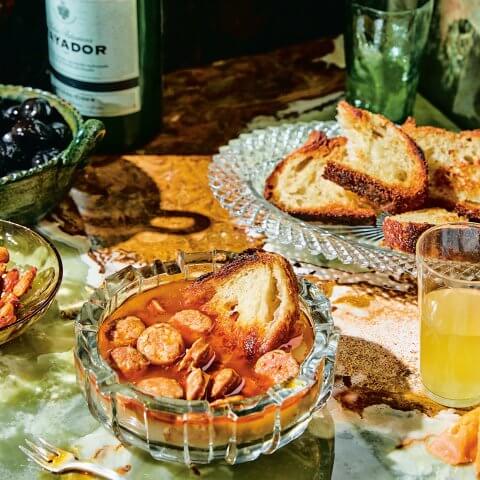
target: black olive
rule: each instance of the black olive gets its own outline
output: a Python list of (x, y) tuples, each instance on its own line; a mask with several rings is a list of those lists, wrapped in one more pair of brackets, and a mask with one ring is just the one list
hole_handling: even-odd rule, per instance
[(0, 176), (19, 170), (28, 169), (45, 163), (54, 157), (60, 154), (61, 150), (65, 148), (71, 140), (72, 134), (60, 113), (45, 100), (41, 98), (29, 98), (19, 105), (17, 101), (6, 98), (0, 99)]
[(38, 147), (39, 141), (36, 129), (34, 124), (32, 120), (20, 119), (15, 123), (10, 132), (11, 142), (7, 132), (4, 136), (3, 140), (8, 143), (14, 143), (21, 147), (24, 151), (32, 152)]
[(39, 120), (33, 120), (34, 127), (37, 134), (39, 140), (42, 145), (50, 145), (54, 143), (56, 138), (56, 134), (54, 130), (50, 126)]
[(41, 150), (35, 153), (35, 154), (32, 158), (31, 163), (32, 167), (35, 167), (43, 164), (60, 153), (60, 152), (61, 151), (56, 148), (50, 148), (45, 150)]
[[(54, 131), (47, 125), (39, 120), (21, 119), (15, 123), (10, 132), (13, 142), (17, 144), (26, 152), (32, 153), (37, 149), (43, 145), (50, 145), (54, 139), (55, 135)], [(8, 141), (9, 138), (4, 139), (4, 141)]]
[(44, 121), (48, 120), (52, 112), (52, 108), (49, 103), (45, 100), (41, 98), (31, 98), (24, 101), (21, 106), (20, 113), (23, 118), (33, 118)]
[(72, 138), (72, 135), (69, 127), (65, 123), (59, 122), (54, 122), (50, 124), (51, 128), (55, 133), (54, 145), (61, 149), (65, 148), (70, 142)]
[(12, 143), (13, 143), (13, 140), (11, 132), (10, 131), (6, 133), (2, 136), (2, 140), (5, 144)]
[(51, 114), (49, 118), (49, 122), (56, 122), (65, 123), (65, 121), (63, 117), (58, 111), (56, 108), (52, 107), (52, 109)]
[(0, 125), (3, 131), (11, 128), (16, 121), (20, 118), (19, 105), (15, 105), (2, 109), (0, 112)]
[(14, 142), (4, 143), (6, 164), (7, 172), (29, 168), (29, 163), (25, 154), (22, 150), (19, 145)]

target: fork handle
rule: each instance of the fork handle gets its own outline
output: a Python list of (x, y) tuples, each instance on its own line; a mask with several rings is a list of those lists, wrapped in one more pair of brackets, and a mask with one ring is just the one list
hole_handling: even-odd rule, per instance
[(103, 478), (107, 480), (125, 480), (125, 476), (124, 478), (109, 468), (104, 467), (100, 465), (84, 462), (78, 461), (71, 464), (71, 468), (80, 471), (93, 474), (99, 477)]

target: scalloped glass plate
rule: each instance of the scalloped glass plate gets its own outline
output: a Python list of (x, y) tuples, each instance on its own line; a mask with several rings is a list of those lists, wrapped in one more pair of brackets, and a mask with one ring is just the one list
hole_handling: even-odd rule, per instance
[(375, 227), (327, 225), (317, 222), (308, 222), (293, 217), (283, 212), (264, 199), (263, 194), (265, 180), (278, 162), (286, 155), (304, 143), (312, 130), (324, 131), (329, 138), (340, 134), (337, 122), (318, 122), (287, 124), (254, 131), (242, 135), (220, 148), (219, 153), (214, 156), (209, 172), (210, 186), (214, 195), (225, 209), (231, 214), (238, 224), (249, 229), (253, 232), (266, 235), (269, 240), (278, 244), (291, 246), (310, 255), (320, 255), (329, 260), (338, 260), (345, 264), (353, 264), (377, 271), (400, 275), (406, 273), (416, 277), (415, 259), (413, 255), (405, 254), (381, 247), (380, 243), (383, 237), (381, 229), (382, 218), (380, 216)]

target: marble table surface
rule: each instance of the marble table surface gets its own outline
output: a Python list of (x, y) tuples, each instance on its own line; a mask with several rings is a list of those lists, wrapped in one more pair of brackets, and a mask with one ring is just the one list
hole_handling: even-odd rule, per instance
[[(335, 322), (343, 334), (339, 347), (334, 394), (325, 408), (318, 412), (304, 435), (282, 450), (251, 463), (232, 467), (220, 464), (191, 468), (155, 462), (142, 452), (125, 448), (92, 418), (76, 383), (72, 352), (74, 317), (81, 305), (106, 276), (127, 265), (172, 258), (177, 250), (205, 250), (215, 247), (236, 251), (264, 244), (265, 238), (253, 237), (235, 225), (209, 192), (207, 174), (211, 154), (222, 144), (242, 132), (281, 122), (333, 118), (335, 102), (342, 96), (344, 74), (341, 40), (324, 40), (263, 55), (219, 62), (205, 68), (173, 73), (166, 80), (166, 129), (142, 150), (127, 155), (95, 157), (60, 206), (35, 228), (51, 239), (60, 251), (64, 266), (64, 278), (57, 299), (45, 317), (21, 337), (0, 348), (0, 480), (55, 479), (30, 463), (17, 448), (27, 437), (42, 435), (53, 443), (76, 452), (79, 457), (116, 468), (127, 479), (238, 479), (261, 478), (284, 479), (462, 479), (475, 478), (472, 467), (448, 467), (426, 453), (422, 438), (445, 429), (459, 418), (455, 411), (438, 407), (424, 396), (417, 374), (418, 324), (414, 287), (376, 276), (339, 272), (323, 267), (297, 269), (321, 286), (331, 299)], [(419, 122), (456, 127), (419, 96), (415, 113)], [(85, 475), (69, 474), (64, 479), (91, 478)]]

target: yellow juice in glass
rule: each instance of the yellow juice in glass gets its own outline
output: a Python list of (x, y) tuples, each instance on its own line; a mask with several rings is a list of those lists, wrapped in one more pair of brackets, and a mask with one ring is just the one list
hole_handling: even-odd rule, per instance
[(480, 399), (480, 290), (464, 288), (452, 288), (432, 291), (424, 296), (421, 310), (420, 369), (423, 383), (428, 390), (435, 395), (454, 401), (472, 401), (471, 405)]

